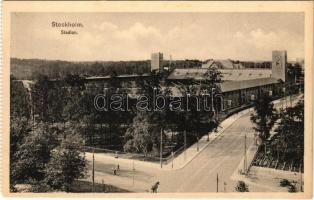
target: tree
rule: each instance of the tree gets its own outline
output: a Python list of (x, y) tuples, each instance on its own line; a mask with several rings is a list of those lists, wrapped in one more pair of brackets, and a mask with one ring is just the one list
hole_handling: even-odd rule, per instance
[(47, 164), (45, 172), (46, 172), (45, 182), (54, 189), (60, 189), (64, 191), (68, 192), (71, 185), (75, 179), (82, 178), (86, 175), (86, 166), (85, 155), (81, 153), (81, 150), (83, 142), (82, 138), (77, 134), (71, 133), (73, 134), (69, 134), (62, 140), (61, 145), (53, 149), (51, 153), (51, 158), (48, 164)]
[(223, 82), (222, 81), (223, 76), (221, 72), (222, 71), (220, 71), (215, 67), (211, 67), (210, 69), (209, 67), (205, 74), (204, 77), (205, 75), (205, 83), (209, 86), (210, 90), (212, 88), (217, 88), (219, 83)]
[[(290, 107), (282, 111), (280, 115), (280, 122), (278, 123), (278, 127), (275, 131), (276, 134), (273, 137), (271, 143), (271, 150), (274, 155), (281, 153), (282, 159), (286, 159), (285, 158), (293, 160), (293, 162), (302, 162), (304, 154), (304, 101), (302, 98), (294, 107)], [(301, 165), (303, 163), (298, 163)]]
[(44, 124), (39, 124), (37, 128), (28, 134), (19, 144), (19, 145), (14, 153), (13, 151), (11, 159), (16, 162), (11, 163), (11, 181), (14, 186), (15, 183), (29, 181), (30, 179), (41, 180), (45, 175), (44, 168), (45, 170), (45, 164), (49, 161), (50, 157), (50, 151), (58, 144), (57, 137), (52, 131), (53, 130), (49, 128)]
[(81, 76), (77, 75), (67, 74), (65, 78), (63, 80), (66, 84), (72, 87), (75, 87), (84, 88), (84, 80)]
[[(151, 151), (156, 154), (159, 152), (161, 140), (160, 134), (164, 134), (164, 130), (167, 124), (166, 121), (166, 115), (167, 111), (163, 110), (154, 110), (153, 99), (156, 94), (161, 94), (167, 98), (171, 92), (168, 88), (162, 89), (160, 82), (162, 77), (161, 74), (153, 74), (150, 79), (142, 80), (137, 80), (136, 84), (141, 88), (140, 95), (144, 95), (148, 98), (149, 102), (148, 109), (151, 111), (137, 111), (137, 113), (133, 120), (133, 124), (127, 129), (125, 136), (125, 141), (124, 150), (131, 152), (144, 153), (145, 157)], [(162, 140), (165, 141), (166, 137)]]
[(255, 131), (258, 132), (260, 139), (264, 142), (267, 140), (270, 134), (270, 130), (271, 130), (274, 124), (277, 119), (277, 114), (270, 97), (268, 94), (264, 93), (263, 92), (260, 98), (255, 100), (254, 103), (254, 113), (252, 113), (250, 118), (252, 122), (256, 125), (254, 128)]
[[(217, 68), (213, 67), (208, 69), (204, 75), (203, 80), (198, 83), (193, 82), (189, 85), (181, 85), (179, 89), (185, 98), (189, 98), (189, 105), (185, 105), (190, 108), (189, 112), (187, 109), (183, 114), (184, 115), (183, 120), (180, 121), (184, 123), (183, 125), (188, 132), (191, 132), (195, 140), (202, 136), (200, 133), (205, 133), (209, 131), (213, 128), (218, 127), (219, 123), (218, 118), (215, 119), (214, 117), (218, 116), (218, 105), (215, 104), (216, 101), (214, 99), (214, 104), (215, 110), (206, 111), (202, 105), (203, 101), (199, 103), (196, 99), (197, 97), (200, 101), (203, 98), (198, 98), (208, 94), (212, 98), (216, 98), (215, 95), (219, 94), (220, 90), (219, 84), (222, 82), (222, 74)], [(206, 129), (202, 126), (205, 122), (209, 124), (206, 124)], [(200, 104), (200, 108), (196, 108), (199, 106), (196, 104)], [(216, 110), (216, 116), (213, 114)], [(187, 102), (186, 100), (183, 102)]]
[(41, 75), (39, 74), (35, 83), (32, 88), (32, 102), (34, 109), (33, 113), (34, 112), (37, 114), (39, 114), (40, 120), (45, 122), (49, 120), (48, 109), (49, 105), (53, 99), (48, 97), (51, 89), (52, 89), (53, 84), (49, 79), (47, 76)]
[(249, 192), (249, 191), (248, 187), (244, 181), (238, 181), (238, 183), (236, 187), (235, 186), (236, 191), (241, 192)]
[(124, 150), (127, 152), (131, 152), (142, 153), (146, 156), (148, 152), (152, 150), (153, 140), (152, 142), (151, 131), (151, 125), (149, 122), (148, 117), (148, 113), (144, 112), (138, 112), (137, 116), (133, 119), (133, 122), (132, 126), (127, 129), (125, 136), (126, 142), (124, 146)]
[(10, 124), (10, 185), (13, 188), (14, 185), (20, 180), (22, 173), (16, 166), (20, 159), (16, 156), (18, 151), (20, 147), (23, 143), (25, 139), (31, 132), (31, 126), (27, 119), (23, 117), (24, 118), (18, 119), (20, 118), (12, 119), (11, 117)]

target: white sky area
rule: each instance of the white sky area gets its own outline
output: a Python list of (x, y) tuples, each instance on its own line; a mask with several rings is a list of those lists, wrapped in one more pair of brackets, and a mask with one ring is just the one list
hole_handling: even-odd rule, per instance
[[(211, 58), (218, 59), (253, 60), (271, 60), (272, 50), (287, 50), (288, 60), (294, 60), (298, 58), (304, 58), (304, 13), (69, 13), (13, 13), (11, 21), (11, 57), (67, 60), (74, 61), (90, 61), (101, 60), (106, 61), (115, 60), (143, 60), (150, 59), (151, 52), (164, 52), (164, 59), (169, 59), (170, 53), (173, 59), (198, 59), (203, 60)], [(54, 22), (79, 22), (83, 24), (84, 28), (53, 28), (50, 23)], [(61, 29), (78, 31), (79, 35), (64, 35), (60, 34)]]

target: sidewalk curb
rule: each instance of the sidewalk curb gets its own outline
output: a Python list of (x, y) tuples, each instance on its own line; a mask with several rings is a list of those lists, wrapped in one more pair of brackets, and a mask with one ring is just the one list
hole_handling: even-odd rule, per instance
[[(217, 139), (225, 130), (233, 124), (239, 119), (245, 115), (251, 112), (251, 108), (248, 108), (238, 113), (236, 113), (230, 116), (223, 121), (227, 120), (235, 115), (237, 115), (235, 120), (231, 121), (233, 122), (231, 123), (225, 127), (223, 127), (217, 134), (216, 132), (216, 136), (205, 144), (199, 151), (199, 152), (194, 155), (191, 159), (182, 165), (176, 168), (170, 169), (160, 169), (163, 170), (167, 170), (171, 171), (178, 170), (183, 168), (188, 164), (197, 156), (211, 143)], [(206, 137), (205, 135), (204, 137)]]

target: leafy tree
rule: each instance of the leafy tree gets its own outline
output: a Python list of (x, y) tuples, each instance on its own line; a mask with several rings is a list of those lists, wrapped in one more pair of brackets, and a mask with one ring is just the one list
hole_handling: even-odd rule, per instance
[(289, 64), (287, 67), (287, 74), (290, 80), (293, 80), (293, 82), (297, 81), (299, 78), (303, 76), (302, 72), (302, 68), (300, 64), (297, 63), (294, 65)]
[(16, 162), (11, 163), (11, 180), (12, 184), (19, 182), (28, 181), (29, 179), (42, 180), (45, 174), (44, 170), (45, 168), (45, 164), (49, 161), (50, 157), (50, 152), (58, 143), (57, 138), (45, 124), (38, 124), (39, 127), (34, 130), (27, 135), (20, 144), (15, 152), (12, 152), (12, 158), (10, 158)]
[(222, 75), (221, 71), (220, 71), (215, 67), (210, 67), (212, 68), (208, 68), (204, 76), (205, 76), (205, 83), (208, 89), (209, 89), (213, 88), (218, 89), (218, 84), (222, 82), (223, 75)]
[(54, 99), (49, 98), (49, 93), (52, 88), (52, 83), (47, 76), (41, 75), (39, 74), (35, 83), (32, 88), (32, 96), (33, 100), (34, 112), (37, 114), (39, 114), (40, 120), (45, 122), (49, 120), (48, 117), (48, 107), (51, 102)]
[[(195, 82), (188, 85), (181, 85), (179, 89), (185, 98), (184, 103), (187, 102), (186, 98), (190, 99), (189, 100), (189, 105), (185, 105), (185, 107), (189, 106), (190, 110), (188, 111), (186, 110), (183, 114), (183, 118), (181, 119), (182, 127), (185, 127), (185, 130), (192, 133), (195, 141), (200, 137), (201, 137), (203, 133), (207, 132), (213, 128), (217, 127), (219, 124), (218, 118), (213, 114), (218, 112), (218, 104), (215, 103), (216, 101), (213, 102), (216, 111), (212, 110), (207, 112), (202, 105), (201, 101), (200, 108), (198, 108), (198, 103), (195, 97), (200, 99), (201, 95), (209, 95), (214, 98), (220, 91), (219, 83), (223, 82), (222, 81), (222, 75), (220, 71), (216, 68), (209, 68), (204, 75), (204, 80), (196, 84)], [(209, 126), (207, 124), (206, 129), (202, 126), (204, 122), (208, 122)]]
[(86, 175), (86, 165), (85, 156), (81, 152), (82, 144), (83, 142), (81, 137), (77, 134), (69, 134), (62, 140), (61, 145), (53, 149), (51, 153), (51, 158), (45, 169), (46, 174), (45, 181), (48, 185), (55, 189), (60, 189), (68, 192), (71, 185), (75, 179), (82, 178)]
[(302, 98), (294, 107), (290, 107), (282, 111), (280, 115), (280, 121), (278, 127), (275, 131), (277, 133), (273, 137), (271, 142), (271, 148), (273, 155), (280, 154), (281, 158), (278, 159), (293, 159), (295, 163), (303, 161), (304, 151), (304, 101)]
[(274, 124), (277, 119), (277, 114), (272, 102), (271, 97), (265, 93), (262, 93), (261, 97), (260, 98), (255, 100), (254, 103), (254, 113), (252, 113), (250, 118), (252, 122), (256, 125), (253, 129), (258, 132), (259, 136), (264, 143), (270, 135), (270, 131), (272, 128)]
[(127, 152), (131, 152), (142, 153), (146, 156), (148, 152), (152, 150), (153, 140), (152, 142), (151, 131), (151, 126), (148, 119), (148, 113), (142, 112), (138, 112), (137, 116), (133, 119), (133, 123), (132, 126), (127, 129), (125, 136), (126, 142), (124, 146), (124, 150)]
[[(152, 150), (155, 155), (159, 152), (161, 140), (160, 133), (164, 135), (164, 131), (167, 125), (166, 121), (167, 117), (166, 116), (168, 112), (165, 110), (154, 110), (153, 100), (155, 95), (159, 94), (163, 94), (163, 96), (169, 97), (170, 92), (168, 88), (162, 89), (160, 82), (162, 78), (161, 74), (156, 73), (152, 75), (152, 78), (143, 80), (137, 80), (136, 83), (141, 89), (140, 94), (144, 95), (148, 98), (149, 102), (148, 109), (151, 111), (138, 112), (134, 118), (132, 125), (128, 128), (126, 132), (125, 137), (126, 142), (124, 146), (125, 151), (129, 151), (133, 152), (144, 153), (145, 157)], [(164, 137), (163, 141), (166, 142), (166, 137)], [(141, 124), (138, 127), (137, 124)]]
[(17, 163), (20, 159), (16, 155), (20, 147), (23, 143), (24, 142), (24, 138), (28, 136), (31, 132), (31, 126), (27, 119), (25, 118), (15, 118), (10, 120), (10, 186), (14, 186), (16, 182), (18, 182), (22, 174), (22, 172), (20, 171), (15, 167)]

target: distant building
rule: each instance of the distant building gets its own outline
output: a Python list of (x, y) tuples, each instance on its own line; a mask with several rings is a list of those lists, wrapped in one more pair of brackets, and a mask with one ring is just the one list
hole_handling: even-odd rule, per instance
[(223, 60), (218, 60), (211, 59), (207, 60), (202, 64), (202, 68), (208, 69), (209, 68), (214, 67), (212, 68), (223, 69), (242, 69), (245, 67), (239, 62), (237, 62), (229, 59)]
[(273, 51), (272, 54), (272, 77), (277, 79), (281, 79), (284, 82), (286, 82), (287, 72), (287, 51)]
[(151, 71), (163, 72), (162, 71), (164, 70), (163, 61), (163, 54), (161, 53), (152, 53), (151, 56)]

